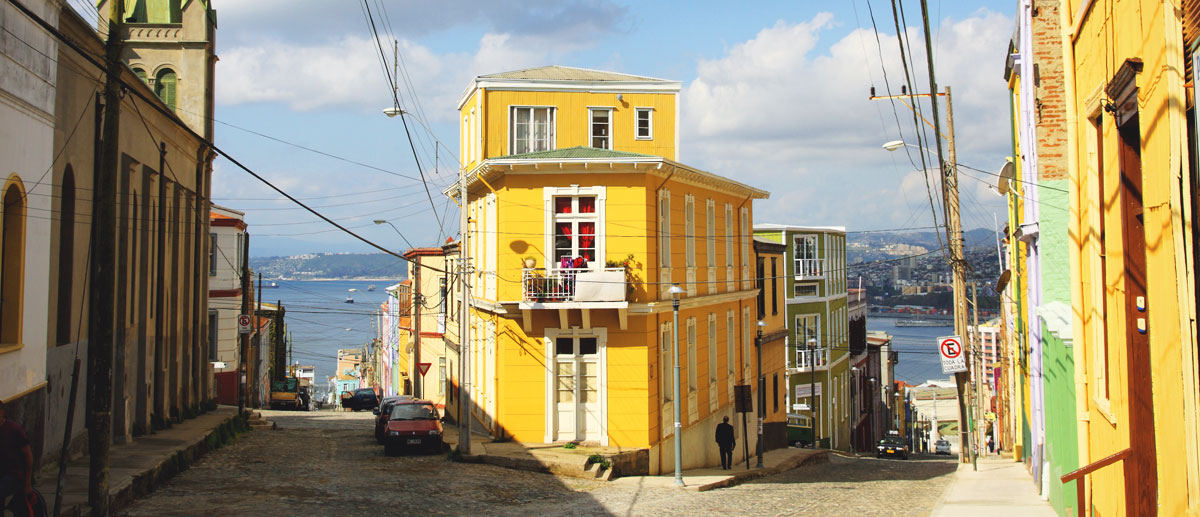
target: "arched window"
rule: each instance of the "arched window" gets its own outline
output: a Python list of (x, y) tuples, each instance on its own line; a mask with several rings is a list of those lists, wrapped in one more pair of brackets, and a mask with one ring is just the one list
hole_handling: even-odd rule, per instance
[(175, 72), (170, 69), (164, 69), (159, 71), (156, 77), (155, 92), (173, 111), (176, 105), (176, 95), (177, 77)]
[(21, 345), (21, 325), (23, 300), (25, 221), (25, 197), (18, 181), (9, 184), (5, 189), (0, 207), (0, 274), (0, 342), (4, 345)]
[(73, 295), (75, 209), (75, 183), (72, 169), (68, 165), (61, 181), (59, 234), (58, 273), (58, 284), (56, 320), (56, 345), (71, 343)]
[(133, 70), (137, 77), (143, 82), (148, 84), (148, 76), (145, 70), (139, 67), (134, 67)]

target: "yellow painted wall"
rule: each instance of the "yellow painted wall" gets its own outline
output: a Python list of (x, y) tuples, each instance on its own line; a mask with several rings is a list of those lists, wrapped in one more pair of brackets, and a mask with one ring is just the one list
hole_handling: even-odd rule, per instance
[[(589, 108), (612, 108), (612, 149), (676, 159), (676, 113), (677, 95), (673, 93), (622, 93), (622, 100), (618, 101), (615, 93), (528, 91), (493, 90), (475, 90), (459, 111), (460, 141), (464, 143), (460, 148), (461, 159), (467, 170), (474, 169), (483, 159), (510, 156), (509, 138), (510, 108), (515, 106), (526, 107), (555, 107), (555, 148), (566, 148), (578, 146), (591, 146)], [(652, 108), (652, 139), (635, 139), (635, 108)], [(476, 145), (479, 152), (472, 152)]]
[[(1184, 97), (1181, 28), (1177, 3), (1140, 1), (1098, 3), (1065, 26), (1080, 24), (1078, 39), (1070, 43), (1067, 56), (1073, 54), (1075, 120), (1069, 121), (1075, 144), (1076, 168), (1070, 171), (1078, 201), (1073, 207), (1081, 234), (1076, 241), (1078, 262), (1084, 286), (1074, 308), (1082, 311), (1082, 328), (1076, 329), (1076, 342), (1085, 356), (1088, 387), (1088, 452), (1081, 462), (1090, 464), (1129, 445), (1126, 363), (1124, 291), (1120, 203), (1115, 197), (1119, 180), (1117, 130), (1106, 112), (1103, 117), (1103, 156), (1096, 156), (1092, 135), (1096, 134), (1090, 118), (1099, 112), (1104, 88), (1124, 59), (1137, 57), (1144, 61), (1144, 68), (1137, 78), (1142, 153), (1144, 221), (1148, 272), (1148, 320), (1152, 376), (1159, 514), (1180, 515), (1199, 508), (1195, 454), (1195, 436), (1187, 433), (1190, 415), (1185, 410), (1185, 394), (1195, 389), (1194, 373), (1181, 370), (1182, 343), (1195, 340), (1186, 321), (1190, 308), (1181, 305), (1180, 287), (1188, 280), (1178, 276), (1181, 268), (1191, 267), (1181, 260), (1179, 235), (1185, 235), (1177, 189), (1180, 171), (1187, 172), (1186, 122), (1181, 104)], [(1090, 476), (1091, 496), (1099, 514), (1116, 515), (1125, 512), (1123, 477), (1120, 467), (1108, 467)], [(1108, 412), (1094, 395), (1097, 370), (1104, 367), (1097, 358), (1105, 331), (1109, 337), (1108, 355), (1110, 395)], [(1098, 217), (1104, 217), (1108, 230), (1104, 244), (1107, 257), (1107, 282), (1099, 270)], [(1094, 171), (1102, 160), (1106, 191), (1098, 192)], [(1082, 1), (1072, 0), (1061, 7), (1075, 13)], [(1107, 318), (1102, 318), (1099, 309), (1107, 302)]]

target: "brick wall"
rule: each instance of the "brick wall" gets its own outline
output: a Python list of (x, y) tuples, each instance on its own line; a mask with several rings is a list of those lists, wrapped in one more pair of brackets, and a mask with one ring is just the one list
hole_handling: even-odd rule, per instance
[(1067, 179), (1067, 130), (1065, 89), (1063, 73), (1063, 57), (1058, 0), (1034, 0), (1035, 13), (1033, 18), (1032, 53), (1037, 70), (1034, 79), (1035, 102), (1037, 107), (1036, 124), (1039, 169), (1038, 180), (1052, 180)]

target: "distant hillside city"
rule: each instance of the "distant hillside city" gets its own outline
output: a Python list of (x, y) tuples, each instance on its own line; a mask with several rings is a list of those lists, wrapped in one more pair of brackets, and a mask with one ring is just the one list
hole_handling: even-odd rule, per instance
[[(882, 232), (878, 233), (849, 234), (847, 244), (848, 286), (866, 288), (869, 303), (874, 311), (887, 311), (902, 307), (906, 310), (919, 311), (923, 308), (937, 313), (953, 308), (952, 277), (951, 270), (935, 234), (931, 232), (911, 233)], [(978, 229), (964, 232), (966, 245), (964, 255), (968, 265), (967, 282), (976, 281), (982, 318), (988, 317), (999, 308), (999, 298), (994, 289), (1000, 271), (995, 236), (992, 230)]]

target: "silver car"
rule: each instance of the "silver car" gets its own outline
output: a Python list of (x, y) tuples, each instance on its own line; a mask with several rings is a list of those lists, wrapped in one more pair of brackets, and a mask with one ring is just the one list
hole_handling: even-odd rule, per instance
[(951, 445), (949, 441), (943, 440), (937, 440), (935, 443), (935, 454), (939, 454), (951, 455)]

